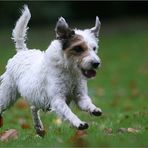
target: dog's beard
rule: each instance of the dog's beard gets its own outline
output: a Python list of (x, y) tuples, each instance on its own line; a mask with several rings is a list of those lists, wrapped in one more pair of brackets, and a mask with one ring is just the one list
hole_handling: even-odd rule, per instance
[(89, 69), (85, 68), (83, 68), (83, 67), (79, 61), (78, 59), (69, 59), (71, 60), (66, 60), (68, 61), (67, 64), (67, 68), (70, 69), (71, 72), (74, 73), (74, 71), (80, 71), (80, 72), (85, 78), (89, 79), (95, 77), (97, 73), (96, 70), (96, 69), (90, 67)]
[(87, 70), (81, 69), (83, 75), (87, 78), (91, 78), (96, 76), (96, 70), (92, 69), (91, 70)]

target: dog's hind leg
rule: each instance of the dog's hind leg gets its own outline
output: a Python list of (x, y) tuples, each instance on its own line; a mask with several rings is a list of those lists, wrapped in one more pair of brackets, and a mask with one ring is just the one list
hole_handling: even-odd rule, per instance
[(2, 119), (2, 113), (9, 107), (14, 103), (15, 103), (17, 98), (16, 99), (17, 91), (17, 90), (11, 78), (8, 74), (4, 73), (6, 74), (3, 74), (0, 78), (0, 116)]
[(38, 108), (37, 110), (35, 106), (31, 106), (31, 110), (33, 119), (34, 125), (37, 135), (42, 136), (40, 137), (44, 137), (45, 133), (45, 131), (41, 120), (40, 117), (39, 112)]

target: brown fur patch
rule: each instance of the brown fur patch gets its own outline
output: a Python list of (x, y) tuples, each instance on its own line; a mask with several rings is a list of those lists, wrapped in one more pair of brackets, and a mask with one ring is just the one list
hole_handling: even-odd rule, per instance
[[(63, 48), (65, 53), (66, 53), (68, 57), (72, 57), (70, 56), (75, 57), (79, 57), (79, 59), (81, 59), (86, 56), (88, 55), (88, 48), (86, 42), (85, 42), (83, 37), (80, 35), (76, 35), (74, 36), (68, 40), (66, 42), (65, 40), (65, 45), (64, 47), (66, 48)], [(78, 47), (82, 49), (84, 51), (80, 52), (77, 52), (74, 50), (76, 46), (77, 47)]]

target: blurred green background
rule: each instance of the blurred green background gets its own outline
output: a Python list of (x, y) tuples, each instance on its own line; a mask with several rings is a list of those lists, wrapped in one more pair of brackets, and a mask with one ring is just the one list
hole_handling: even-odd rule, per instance
[[(20, 15), (20, 10), (24, 4), (28, 4), (32, 15), (29, 25), (27, 44), (29, 48), (35, 48), (45, 50), (53, 39), (55, 38), (54, 28), (58, 17), (63, 16), (67, 21), (71, 27), (84, 29), (93, 27), (95, 22), (95, 17), (97, 14), (100, 18), (101, 24), (99, 50), (99, 55), (102, 61), (102, 66), (96, 78), (89, 81), (89, 93), (94, 103), (102, 109), (104, 114), (99, 118), (92, 117), (83, 112), (79, 111), (73, 104), (71, 109), (83, 120), (87, 121), (90, 125), (90, 127), (85, 134), (79, 135), (75, 134), (76, 130), (69, 128), (65, 122), (59, 126), (54, 122), (56, 118), (54, 114), (46, 114), (42, 113), (43, 122), (48, 133), (44, 139), (37, 139), (36, 140), (29, 108), (20, 107), (19, 102), (9, 110), (5, 112), (4, 116), (5, 122), (4, 127), (0, 129), (1, 134), (7, 129), (14, 128), (18, 130), (19, 134), (19, 139), (14, 141), (10, 141), (6, 143), (0, 143), (0, 146), (53, 146), (80, 146), (78, 147), (87, 146), (116, 147), (118, 146), (147, 147), (148, 143), (147, 139), (148, 135), (148, 82), (148, 2), (130, 2), (126, 1), (119, 2), (115, 1), (113, 2), (85, 1), (77, 2), (79, 1), (51, 2), (44, 2), (26, 1), (8, 2), (0, 1), (0, 75), (5, 71), (5, 66), (9, 58), (11, 58), (15, 53), (14, 45), (11, 39), (12, 30), (16, 21)], [(23, 128), (20, 122), (20, 117), (29, 126), (29, 128)], [(119, 130), (121, 128), (133, 128), (132, 132)]]
[[(11, 57), (8, 55), (14, 55), (10, 53), (15, 51), (13, 50), (14, 46), (11, 40), (11, 34), (17, 20), (21, 14), (21, 10), (24, 4), (26, 4), (29, 6), (32, 16), (32, 17), (29, 23), (30, 31), (29, 29), (28, 39), (27, 43), (30, 48), (37, 48), (45, 50), (49, 44), (51, 40), (55, 38), (54, 29), (58, 17), (63, 16), (67, 21), (71, 27), (76, 28), (84, 29), (85, 28), (93, 27), (95, 22), (95, 16), (99, 16), (102, 24), (101, 29), (100, 35), (101, 43), (104, 39), (103, 38), (107, 38), (118, 33), (122, 36), (124, 35), (128, 36), (129, 35), (135, 35), (138, 37), (140, 31), (146, 32), (148, 28), (148, 2), (130, 2), (124, 1), (120, 2), (116, 1), (112, 2), (112, 1), (108, 2), (98, 1), (79, 1), (81, 2), (75, 1), (46, 1), (42, 2), (38, 1), (9, 1), (11, 2), (0, 1), (0, 45), (1, 55), (0, 53), (1, 59), (4, 55), (5, 50), (9, 51), (6, 56)], [(106, 51), (103, 47), (101, 50)], [(4, 57), (4, 62), (7, 60)], [(3, 59), (0, 63), (3, 64)], [(134, 42), (137, 43), (137, 41)], [(102, 44), (99, 45), (102, 46)], [(142, 48), (141, 51), (142, 54)]]
[(75, 20), (76, 21), (84, 21), (88, 20), (89, 21), (93, 19), (96, 15), (100, 16), (101, 20), (130, 17), (143, 17), (147, 18), (148, 12), (147, 7), (148, 9), (148, 2), (137, 2), (139, 1), (133, 2), (128, 2), (124, 1), (120, 2), (116, 1), (106, 2), (100, 1), (102, 2), (96, 1), (57, 1), (59, 2), (49, 1), (40, 2), (34, 1), (25, 1), (19, 2), (21, 1), (6, 2), (2, 2), (1, 0), (0, 5), (0, 12), (1, 20), (0, 26), (11, 26), (15, 23), (14, 22), (18, 17), (18, 10), (22, 8), (22, 5), (27, 4), (28, 4), (31, 10), (33, 18), (32, 17), (31, 23), (37, 25), (52, 25), (52, 23), (56, 21), (58, 17), (63, 16), (69, 19), (69, 21)]

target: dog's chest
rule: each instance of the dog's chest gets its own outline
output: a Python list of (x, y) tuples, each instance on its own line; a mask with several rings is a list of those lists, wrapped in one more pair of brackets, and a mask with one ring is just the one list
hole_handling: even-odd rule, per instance
[(55, 78), (55, 82), (54, 80), (55, 87), (54, 85), (55, 89), (54, 87), (55, 92), (57, 92), (58, 94), (58, 92), (65, 96), (73, 96), (75, 93), (75, 91), (77, 87), (79, 84), (78, 78), (76, 77), (78, 77), (77, 74), (71, 72), (63, 71), (60, 73)]
[(74, 95), (76, 88), (78, 84), (78, 82), (75, 75), (70, 75), (66, 74), (68, 75), (65, 74), (66, 77), (63, 77), (62, 82), (63, 85), (65, 89), (65, 92), (67, 96), (71, 96)]

